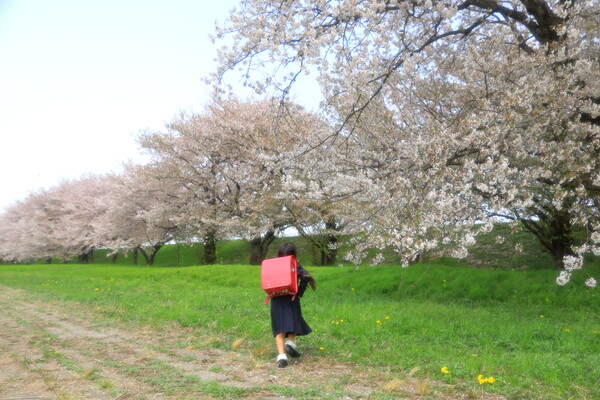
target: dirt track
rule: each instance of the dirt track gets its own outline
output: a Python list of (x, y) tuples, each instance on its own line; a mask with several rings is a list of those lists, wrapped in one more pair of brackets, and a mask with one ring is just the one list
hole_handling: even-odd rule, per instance
[[(301, 358), (285, 369), (276, 369), (274, 364), (243, 350), (198, 349), (186, 344), (186, 331), (178, 329), (171, 332), (135, 331), (122, 326), (101, 324), (86, 316), (82, 310), (68, 309), (60, 305), (27, 300), (25, 293), (0, 285), (0, 400), (13, 399), (25, 400), (58, 399), (206, 399), (235, 398), (258, 399), (325, 398), (356, 399), (379, 398), (379, 394), (394, 394), (403, 399), (422, 398), (416, 391), (429, 388), (429, 398), (450, 399), (469, 398), (465, 395), (450, 394), (432, 383), (344, 364), (335, 364), (319, 359)], [(485, 399), (502, 399), (496, 395)]]

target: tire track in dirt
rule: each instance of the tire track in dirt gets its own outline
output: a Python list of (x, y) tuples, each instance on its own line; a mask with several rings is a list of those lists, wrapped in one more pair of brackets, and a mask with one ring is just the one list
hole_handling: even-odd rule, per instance
[[(100, 324), (84, 314), (84, 309), (73, 310), (66, 306), (28, 299), (25, 292), (0, 285), (0, 400), (11, 399), (99, 399), (178, 399), (182, 398), (205, 399), (235, 398), (256, 399), (294, 399), (294, 393), (302, 391), (306, 398), (319, 398), (323, 395), (337, 393), (341, 399), (364, 399), (394, 392), (406, 399), (423, 398), (417, 394), (418, 382), (409, 376), (399, 377), (388, 372), (340, 363), (329, 363), (320, 358), (295, 359), (287, 369), (277, 369), (274, 364), (255, 357), (249, 352), (214, 349), (199, 349), (185, 345), (184, 335), (192, 333), (183, 328), (158, 332), (147, 328), (131, 329)], [(442, 391), (432, 398), (445, 399), (467, 398), (456, 394), (447, 395)], [(501, 400), (501, 396), (486, 396), (485, 399)]]

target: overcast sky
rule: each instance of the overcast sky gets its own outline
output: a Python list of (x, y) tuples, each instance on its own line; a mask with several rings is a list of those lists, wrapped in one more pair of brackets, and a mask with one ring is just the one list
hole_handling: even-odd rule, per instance
[(86, 173), (102, 173), (119, 170), (124, 160), (142, 160), (135, 139), (140, 131), (146, 129), (159, 130), (181, 110), (200, 111), (208, 99), (209, 91), (201, 79), (215, 69), (216, 47), (209, 38), (216, 21), (222, 22), (239, 0), (0, 0), (0, 212), (14, 201), (25, 198), (30, 192), (57, 184), (60, 180), (77, 178)]

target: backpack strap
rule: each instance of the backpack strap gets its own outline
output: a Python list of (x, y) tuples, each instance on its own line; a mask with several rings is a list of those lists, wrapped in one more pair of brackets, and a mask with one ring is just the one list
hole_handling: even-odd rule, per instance
[(265, 299), (263, 304), (266, 306), (267, 305), (269, 301), (273, 296), (274, 295), (270, 294), (266, 296), (266, 299)]
[(292, 300), (290, 301), (294, 301), (296, 297), (296, 293), (290, 293), (289, 290), (285, 290), (281, 292), (272, 293), (267, 295), (265, 299), (263, 304), (266, 306), (271, 298), (282, 295), (292, 294)]

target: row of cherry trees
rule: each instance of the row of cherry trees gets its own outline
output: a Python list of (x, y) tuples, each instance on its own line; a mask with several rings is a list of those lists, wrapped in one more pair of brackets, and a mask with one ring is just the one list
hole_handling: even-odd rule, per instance
[[(164, 132), (145, 132), (139, 136), (140, 146), (150, 154), (150, 161), (143, 165), (127, 165), (121, 175), (89, 176), (73, 181), (66, 181), (50, 189), (41, 190), (14, 204), (0, 218), (0, 259), (20, 261), (55, 257), (67, 259), (75, 255), (83, 262), (87, 261), (95, 248), (110, 248), (114, 253), (125, 252), (142, 253), (148, 264), (152, 264), (156, 253), (166, 243), (173, 240), (205, 243), (204, 263), (216, 263), (216, 241), (223, 238), (240, 237), (248, 239), (251, 246), (251, 263), (257, 264), (264, 258), (270, 245), (280, 231), (291, 226), (314, 239), (320, 225), (331, 227), (332, 216), (327, 215), (326, 206), (305, 203), (304, 199), (282, 196), (284, 181), (298, 170), (281, 160), (281, 155), (296, 157), (312, 143), (322, 140), (329, 134), (327, 126), (320, 119), (296, 106), (281, 107), (274, 101), (242, 101), (232, 99), (210, 105), (201, 114), (181, 114), (168, 124)], [(336, 251), (318, 241), (324, 254), (332, 254)], [(323, 261), (331, 262), (333, 257), (327, 256)]]

